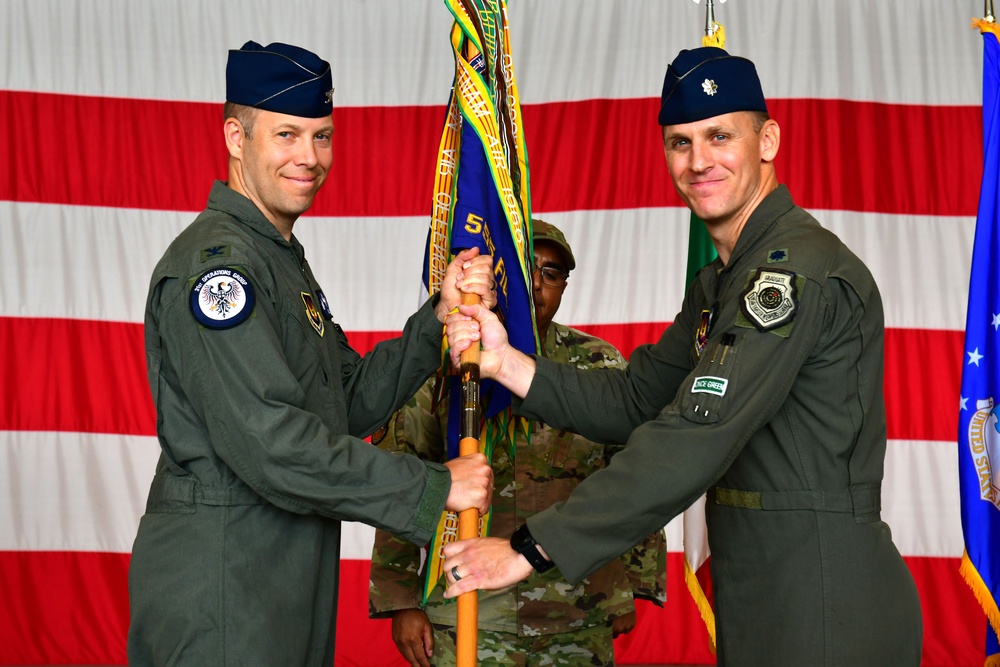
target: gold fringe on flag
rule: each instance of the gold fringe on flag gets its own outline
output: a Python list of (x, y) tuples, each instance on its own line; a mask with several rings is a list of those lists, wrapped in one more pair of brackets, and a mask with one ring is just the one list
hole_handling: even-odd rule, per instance
[(684, 566), (684, 576), (685, 582), (705, 625), (709, 634), (710, 642), (710, 650), (714, 655), (716, 652), (716, 632), (714, 611), (704, 592), (695, 572), (692, 568), (689, 562), (685, 559)]
[(975, 597), (983, 608), (989, 622), (997, 636), (1000, 636), (1000, 610), (989, 589), (968, 556), (967, 552), (963, 552), (960, 568), (960, 573), (973, 592)]

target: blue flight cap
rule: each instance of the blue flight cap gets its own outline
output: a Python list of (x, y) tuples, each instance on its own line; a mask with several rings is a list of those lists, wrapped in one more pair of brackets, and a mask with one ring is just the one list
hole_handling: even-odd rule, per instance
[(263, 47), (253, 41), (248, 41), (241, 49), (229, 51), (226, 73), (226, 101), (274, 112), (308, 118), (320, 118), (331, 114), (333, 89), (330, 64), (311, 52), (296, 46), (276, 42)]
[(767, 111), (765, 100), (754, 64), (748, 59), (729, 55), (725, 50), (715, 47), (702, 47), (691, 50), (682, 50), (668, 67), (663, 84), (658, 122), (662, 126), (688, 123), (736, 111)]

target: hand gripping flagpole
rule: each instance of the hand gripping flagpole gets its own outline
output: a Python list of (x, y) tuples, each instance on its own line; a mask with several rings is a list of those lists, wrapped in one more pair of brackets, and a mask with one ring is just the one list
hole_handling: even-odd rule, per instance
[[(461, 401), (462, 410), (459, 435), (459, 455), (463, 456), (480, 452), (479, 430), (481, 421), (480, 384), (480, 345), (476, 342), (460, 355)], [(476, 667), (478, 660), (478, 589), (461, 594), (457, 599), (456, 622), (456, 667)], [(476, 508), (470, 508), (459, 512), (458, 540), (464, 540), (479, 537), (480, 514)], [(482, 302), (477, 294), (462, 294), (463, 305), (478, 305)], [(475, 46), (466, 43), (466, 57), (470, 62), (476, 51)]]
[[(457, 68), (451, 104), (442, 139), (438, 170), (435, 179), (435, 213), (429, 238), (442, 248), (477, 247), (494, 256), (499, 314), (507, 328), (511, 343), (518, 349), (536, 351), (538, 344), (531, 305), (530, 272), (530, 196), (527, 155), (515, 81), (504, 0), (445, 0), (455, 20), (450, 38)], [(488, 458), (500, 440), (513, 447), (513, 423), (501, 413), (509, 412), (509, 396), (495, 385), (488, 406), (480, 407), (480, 345), (475, 345), (460, 356), (460, 385), (452, 395), (457, 401), (450, 414), (459, 438), (457, 454), (464, 456), (481, 450)], [(474, 667), (477, 661), (478, 627), (478, 592), (474, 591), (457, 596), (456, 661), (457, 667)], [(457, 538), (463, 540), (477, 537), (489, 515), (480, 518), (475, 508), (459, 512)], [(444, 574), (436, 564), (426, 582), (434, 586)], [(471, 305), (482, 303), (478, 296), (465, 295), (462, 304)], [(489, 436), (482, 423), (488, 415), (495, 435)], [(441, 261), (430, 261), (428, 269), (444, 266)]]
[[(462, 413), (460, 427), (459, 455), (463, 456), (480, 452), (479, 431), (481, 420), (480, 389), (480, 347), (478, 343), (462, 352), (460, 360), (461, 394)], [(473, 590), (459, 595), (457, 602), (456, 667), (474, 667), (477, 663), (478, 631), (478, 590)], [(480, 516), (477, 508), (470, 508), (459, 512), (458, 540), (463, 540), (478, 537)], [(462, 301), (464, 305), (480, 305), (481, 299), (477, 294), (463, 294)]]

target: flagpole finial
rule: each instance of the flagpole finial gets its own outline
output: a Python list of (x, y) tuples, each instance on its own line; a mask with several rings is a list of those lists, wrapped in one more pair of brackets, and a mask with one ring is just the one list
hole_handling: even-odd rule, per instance
[[(719, 48), (723, 48), (725, 43), (725, 32), (723, 26), (716, 21), (714, 10), (714, 0), (706, 0), (706, 14), (705, 35), (702, 39), (702, 46), (714, 46)], [(726, 2), (726, 0), (719, 0), (720, 4)], [(695, 3), (700, 3), (700, 0), (694, 0)]]
[(715, 33), (717, 25), (715, 21), (714, 8), (714, 0), (707, 0), (706, 5), (706, 24), (705, 31), (706, 37), (711, 38)]

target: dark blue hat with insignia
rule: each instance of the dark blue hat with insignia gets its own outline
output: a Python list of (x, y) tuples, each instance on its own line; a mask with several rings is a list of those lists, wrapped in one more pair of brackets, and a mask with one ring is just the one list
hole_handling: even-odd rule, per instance
[(229, 51), (226, 73), (226, 101), (274, 112), (309, 118), (320, 118), (331, 114), (333, 89), (330, 64), (311, 52), (302, 48), (277, 42), (264, 46), (249, 40), (241, 49)]
[(691, 50), (682, 50), (668, 67), (663, 84), (658, 122), (662, 126), (688, 123), (736, 111), (767, 111), (766, 105), (760, 82), (754, 65), (750, 60), (728, 54), (725, 50), (715, 47), (703, 47)]

